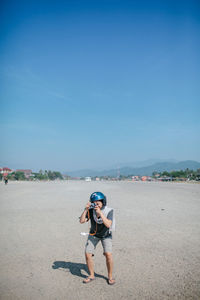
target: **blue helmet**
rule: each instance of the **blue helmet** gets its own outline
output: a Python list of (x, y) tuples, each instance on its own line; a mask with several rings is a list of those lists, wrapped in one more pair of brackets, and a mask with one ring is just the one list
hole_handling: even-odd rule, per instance
[(107, 200), (106, 202), (106, 197), (103, 193), (99, 192), (95, 192), (91, 194), (90, 198), (90, 202), (98, 201), (102, 201), (104, 207), (105, 205), (106, 207)]

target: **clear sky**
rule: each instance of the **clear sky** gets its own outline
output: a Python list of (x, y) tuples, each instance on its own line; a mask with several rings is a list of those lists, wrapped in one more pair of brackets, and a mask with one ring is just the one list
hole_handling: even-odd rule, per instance
[(15, 168), (47, 169), (64, 171), (86, 168), (108, 167), (114, 164), (149, 159), (149, 158), (186, 160), (190, 159), (200, 161), (200, 39), (200, 2), (191, 0), (130, 1), (104, 0), (78, 1), (7, 0), (0, 3), (0, 56), (1, 142), (0, 165)]

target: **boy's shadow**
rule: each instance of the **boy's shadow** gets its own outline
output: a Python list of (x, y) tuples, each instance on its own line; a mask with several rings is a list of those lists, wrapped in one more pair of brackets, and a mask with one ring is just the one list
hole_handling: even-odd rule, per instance
[[(89, 275), (89, 274), (88, 269), (86, 264), (70, 262), (60, 261), (55, 261), (52, 266), (53, 269), (68, 269), (71, 273), (73, 275), (78, 276), (84, 278), (88, 277)], [(105, 276), (95, 273), (95, 277), (102, 278), (106, 280), (108, 279)], [(88, 273), (88, 275), (87, 276), (81, 273), (82, 270)]]

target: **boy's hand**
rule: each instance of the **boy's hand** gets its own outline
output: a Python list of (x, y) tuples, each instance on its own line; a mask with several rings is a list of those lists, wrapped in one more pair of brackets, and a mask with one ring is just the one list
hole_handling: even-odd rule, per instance
[(85, 207), (85, 210), (89, 210), (91, 203), (92, 202), (88, 202)]

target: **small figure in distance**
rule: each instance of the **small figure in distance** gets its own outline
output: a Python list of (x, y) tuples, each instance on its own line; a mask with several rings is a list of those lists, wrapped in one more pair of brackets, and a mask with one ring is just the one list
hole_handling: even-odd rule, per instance
[(85, 255), (86, 261), (89, 271), (89, 276), (82, 283), (89, 283), (95, 279), (94, 272), (94, 264), (92, 256), (94, 256), (94, 251), (100, 240), (103, 247), (103, 254), (105, 255), (108, 274), (107, 284), (112, 285), (116, 282), (115, 281), (112, 276), (113, 268), (112, 245), (112, 232), (115, 226), (114, 211), (112, 208), (109, 208), (105, 205), (107, 204), (106, 197), (103, 193), (99, 192), (94, 192), (90, 197), (90, 201), (86, 205), (84, 210), (80, 217), (80, 222), (81, 224), (89, 221), (90, 219), (91, 225), (90, 232), (86, 243), (85, 250)]

